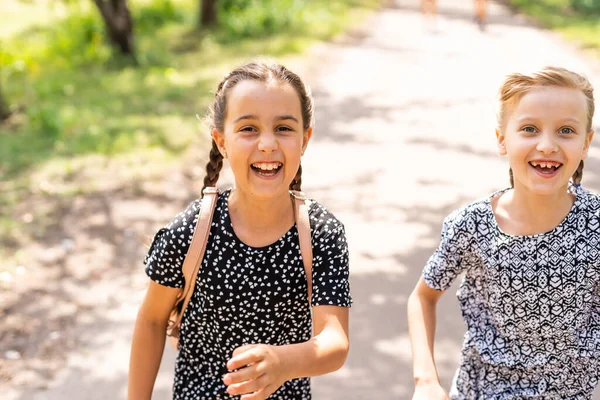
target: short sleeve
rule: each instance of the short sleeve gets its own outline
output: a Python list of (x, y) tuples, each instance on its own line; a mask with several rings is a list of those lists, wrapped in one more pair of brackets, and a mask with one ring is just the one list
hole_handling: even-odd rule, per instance
[(177, 215), (167, 226), (159, 230), (156, 234), (149, 250), (144, 260), (146, 274), (155, 282), (164, 286), (175, 288), (184, 288), (184, 279), (182, 269), (183, 263), (191, 242), (193, 235), (199, 212), (200, 201), (195, 201), (188, 206), (186, 210)]
[(350, 294), (349, 279), (349, 256), (344, 227), (340, 224), (334, 230), (328, 231), (317, 237), (313, 237), (313, 267), (312, 271), (313, 283), (312, 306), (325, 305), (332, 305), (346, 307), (350, 307), (352, 302)]
[(426, 284), (433, 289), (442, 291), (448, 289), (452, 284), (456, 277), (465, 270), (467, 264), (466, 260), (470, 246), (471, 233), (466, 220), (464, 214), (457, 216), (454, 214), (447, 217), (443, 223), (440, 242), (438, 247), (427, 262), (423, 272), (423, 278)]

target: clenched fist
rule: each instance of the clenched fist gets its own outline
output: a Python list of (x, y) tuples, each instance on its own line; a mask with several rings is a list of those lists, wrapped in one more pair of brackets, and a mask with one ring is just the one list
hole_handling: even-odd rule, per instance
[(280, 387), (283, 383), (292, 378), (287, 376), (288, 372), (280, 354), (280, 349), (276, 346), (260, 344), (256, 345), (248, 345), (240, 347), (234, 350), (231, 358), (227, 363), (228, 370), (233, 371), (224, 375), (223, 381), (227, 387), (227, 392), (231, 395), (242, 395), (241, 400), (265, 400)]

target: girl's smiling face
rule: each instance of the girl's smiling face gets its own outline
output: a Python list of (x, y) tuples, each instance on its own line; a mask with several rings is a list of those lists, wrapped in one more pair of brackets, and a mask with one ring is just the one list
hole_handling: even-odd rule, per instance
[(540, 195), (548, 195), (564, 191), (570, 179), (577, 169), (581, 160), (586, 159), (593, 132), (587, 132), (588, 121), (586, 97), (580, 90), (550, 86), (536, 88), (523, 95), (514, 105), (502, 127), (497, 132), (499, 154), (508, 156), (510, 166), (513, 172), (515, 187), (524, 187), (532, 193)]
[(235, 85), (228, 94), (223, 133), (213, 129), (213, 137), (221, 152), (229, 159), (236, 183), (236, 188), (256, 197), (272, 197), (286, 193), (298, 170), (301, 157), (312, 134), (312, 128), (303, 129), (302, 111), (299, 97), (292, 85), (275, 81), (265, 83), (252, 80), (244, 80)]

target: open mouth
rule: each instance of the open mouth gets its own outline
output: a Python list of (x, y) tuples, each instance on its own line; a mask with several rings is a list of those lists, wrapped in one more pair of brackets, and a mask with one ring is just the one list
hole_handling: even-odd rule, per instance
[(528, 163), (537, 171), (541, 174), (546, 175), (553, 175), (561, 168), (563, 164), (558, 162), (550, 161), (532, 161)]
[(279, 162), (259, 162), (251, 164), (251, 169), (259, 175), (265, 177), (272, 177), (278, 174), (282, 168), (283, 164)]

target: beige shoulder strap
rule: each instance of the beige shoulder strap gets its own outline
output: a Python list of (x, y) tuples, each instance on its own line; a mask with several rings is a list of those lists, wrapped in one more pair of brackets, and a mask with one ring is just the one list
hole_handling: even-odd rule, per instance
[(308, 211), (308, 205), (305, 194), (302, 192), (292, 190), (291, 193), (294, 200), (294, 209), (296, 222), (298, 230), (300, 248), (305, 270), (307, 281), (309, 303), (312, 307), (312, 262), (313, 258), (312, 254), (311, 233), (310, 223)]
[(206, 187), (203, 192), (203, 197), (201, 201), (200, 211), (197, 223), (192, 240), (185, 258), (182, 269), (185, 281), (185, 286), (181, 295), (184, 300), (177, 324), (179, 324), (194, 291), (197, 275), (203, 259), (210, 230), (213, 216), (217, 201), (218, 195), (218, 191), (216, 187)]

